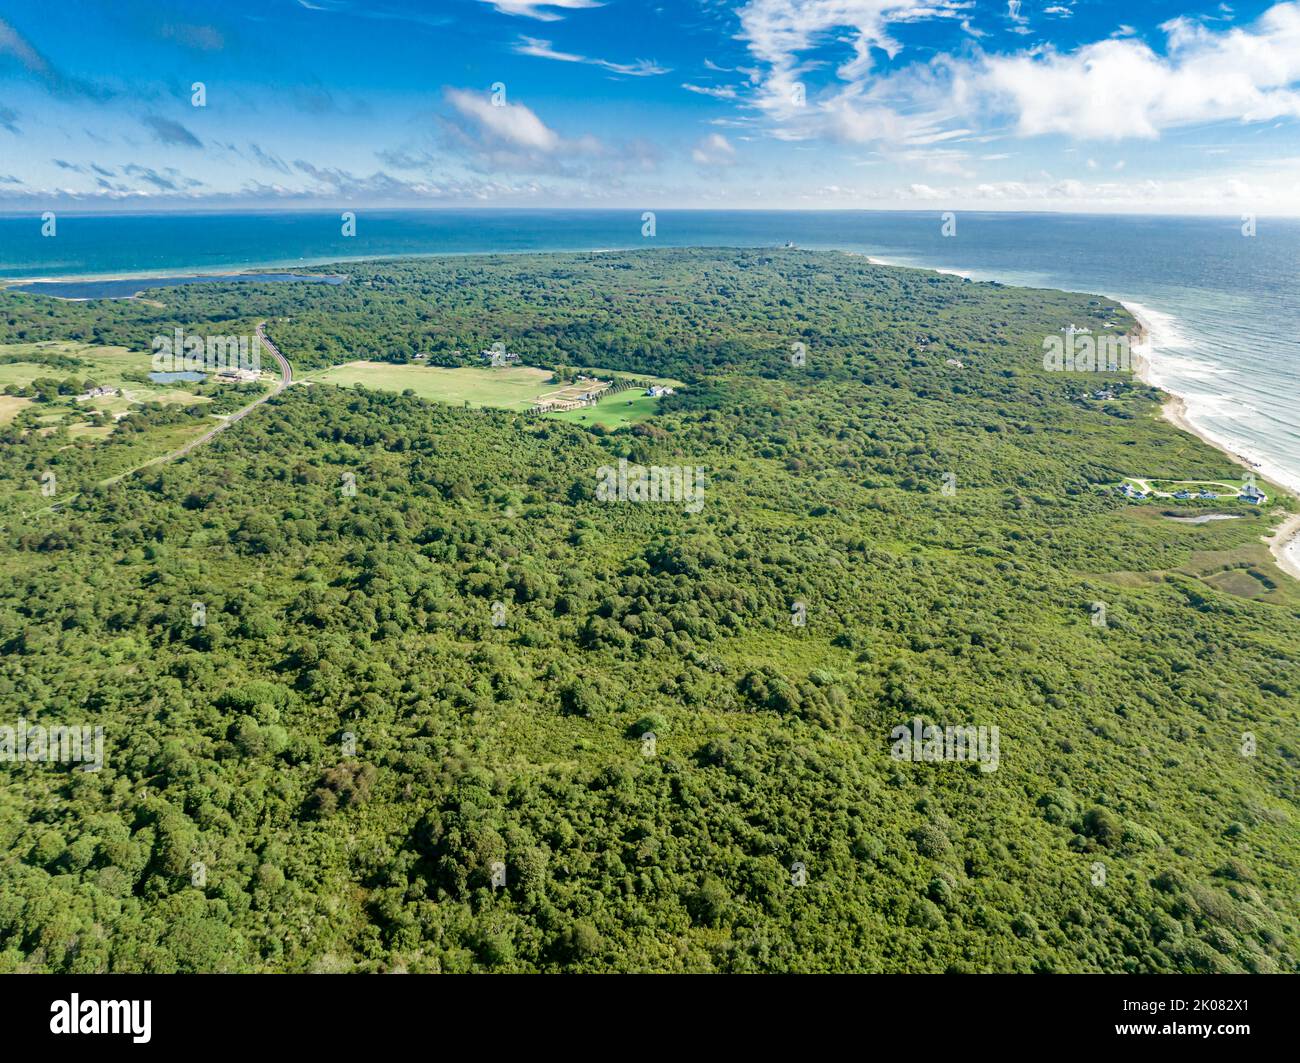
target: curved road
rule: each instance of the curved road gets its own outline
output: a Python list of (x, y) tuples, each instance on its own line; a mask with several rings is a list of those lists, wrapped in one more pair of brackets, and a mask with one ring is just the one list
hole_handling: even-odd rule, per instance
[(271, 390), (235, 412), (206, 432), (167, 454), (150, 460), (102, 482), (106, 485), (111, 484), (145, 468), (182, 457), (201, 445), (206, 443), (242, 419), (254, 409), (277, 395), (293, 382), (291, 364), (264, 332), (265, 321), (256, 326), (255, 332), (256, 338), (267, 350), (277, 362), (280, 370), (280, 377)]

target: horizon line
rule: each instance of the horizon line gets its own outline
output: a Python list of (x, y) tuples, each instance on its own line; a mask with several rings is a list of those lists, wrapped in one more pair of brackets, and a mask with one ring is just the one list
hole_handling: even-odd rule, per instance
[(763, 214), (786, 213), (815, 214), (942, 214), (948, 211), (972, 214), (1027, 215), (1079, 215), (1112, 217), (1241, 219), (1247, 217), (1270, 219), (1300, 219), (1300, 213), (1246, 211), (1236, 212), (1114, 209), (1004, 209), (981, 207), (945, 207), (941, 204), (926, 208), (912, 207), (711, 207), (689, 206), (618, 206), (424, 205), (420, 204), (388, 205), (342, 203), (327, 205), (260, 207), (196, 206), (114, 210), (96, 207), (86, 208), (37, 205), (25, 210), (0, 210), (0, 220), (26, 219), (45, 211), (82, 217), (152, 217), (185, 216), (276, 215), (327, 213), (343, 210), (391, 213), (416, 212), (495, 212), (540, 213), (578, 212), (613, 214), (651, 210), (661, 212), (731, 214)]

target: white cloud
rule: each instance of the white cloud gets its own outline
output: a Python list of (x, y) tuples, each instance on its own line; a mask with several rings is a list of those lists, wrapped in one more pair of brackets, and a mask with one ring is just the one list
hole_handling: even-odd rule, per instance
[(1143, 42), (1131, 39), (1111, 39), (1086, 45), (1069, 54), (1050, 49), (1016, 56), (989, 57), (984, 61), (983, 84), (1016, 118), (1021, 135), (1059, 133), (1081, 138), (1155, 138), (1165, 128), (1222, 120), (1259, 121), (1286, 116), (1300, 116), (1300, 5), (1285, 2), (1267, 10), (1253, 26), (1215, 32), (1181, 17), (1164, 24), (1168, 54), (1159, 55)]
[(1012, 24), (1010, 28), (1012, 32), (1022, 35), (1028, 35), (1031, 31), (1028, 26), (1028, 18), (1021, 13), (1022, 5), (1021, 0), (1007, 0), (1007, 17)]
[(630, 64), (619, 63), (555, 50), (550, 41), (521, 35), (512, 50), (518, 54), (566, 62), (593, 65), (618, 74), (633, 76), (650, 76), (668, 73), (668, 69), (648, 60), (639, 59)]
[(559, 9), (569, 11), (594, 8), (604, 6), (600, 0), (480, 0), (480, 2), (491, 4), (497, 11), (505, 14), (531, 18), (541, 21), (556, 21), (563, 18), (563, 14), (541, 9), (548, 8)]
[(737, 97), (737, 90), (730, 86), (700, 86), (683, 82), (681, 87), (693, 93), (709, 96), (713, 98), (731, 100)]
[(448, 100), (459, 113), (473, 122), (484, 135), (511, 147), (546, 153), (556, 150), (561, 144), (560, 136), (544, 124), (531, 109), (521, 104), (511, 103), (503, 100), (498, 105), (482, 93), (450, 88), (446, 94)]
[(735, 150), (723, 134), (713, 133), (701, 139), (692, 150), (692, 159), (698, 165), (711, 168), (733, 165), (736, 161)]
[[(931, 143), (947, 139), (966, 126), (1004, 127), (1009, 120), (1021, 136), (1059, 134), (1082, 139), (1157, 138), (1165, 129), (1221, 121), (1259, 122), (1300, 116), (1300, 3), (1277, 3), (1250, 26), (1215, 28), (1181, 17), (1162, 25), (1166, 46), (1162, 53), (1133, 36), (1111, 37), (1066, 51), (1043, 45), (1007, 54), (991, 54), (978, 47), (960, 58), (942, 54), (883, 73), (873, 70), (873, 49), (896, 58), (901, 49), (890, 33), (892, 25), (930, 19), (963, 19), (966, 4), (921, 0), (752, 0), (740, 10), (741, 36), (764, 70), (751, 104), (772, 123), (771, 136), (787, 141), (826, 136), (851, 142)], [(812, 87), (804, 82), (823, 65), (819, 51), (840, 42), (848, 49), (831, 82)], [(1016, 0), (1009, 0), (1006, 17), (1016, 26), (1027, 22)]]

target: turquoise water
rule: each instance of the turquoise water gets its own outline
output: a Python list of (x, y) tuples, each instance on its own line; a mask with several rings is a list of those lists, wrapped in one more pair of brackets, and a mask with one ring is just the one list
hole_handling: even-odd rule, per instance
[(356, 236), (344, 237), (339, 212), (125, 216), (59, 216), (57, 237), (42, 237), (39, 215), (0, 218), (0, 278), (170, 275), (238, 269), (275, 269), (360, 258), (431, 254), (609, 249), (654, 246), (766, 246), (791, 241), (800, 246), (850, 250), (893, 262), (954, 270), (977, 278), (1100, 293), (1129, 302), (1149, 325), (1154, 345), (1151, 358), (1155, 382), (1186, 399), (1192, 422), (1225, 445), (1259, 463), (1262, 474), (1300, 491), (1300, 220), (1259, 219), (1255, 237), (1243, 236), (1241, 219), (1037, 214), (959, 213), (953, 236), (944, 236), (940, 212), (655, 211), (655, 235), (643, 238), (643, 211), (442, 210), (356, 211)]

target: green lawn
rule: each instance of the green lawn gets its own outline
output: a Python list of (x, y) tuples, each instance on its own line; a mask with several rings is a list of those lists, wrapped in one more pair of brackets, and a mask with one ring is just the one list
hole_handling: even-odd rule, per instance
[(645, 421), (655, 413), (660, 400), (633, 389), (600, 399), (594, 406), (549, 414), (552, 418), (586, 426), (601, 425), (607, 429), (613, 430)]
[[(527, 366), (488, 368), (468, 367), (452, 368), (367, 361), (356, 361), (308, 374), (305, 379), (346, 387), (362, 386), (377, 390), (397, 391), (412, 390), (419, 398), (456, 405), (526, 410), (543, 398), (563, 389), (565, 385), (553, 383), (551, 371)], [(614, 429), (645, 420), (654, 413), (660, 399), (643, 395), (638, 389), (601, 399), (592, 407), (553, 413), (549, 417), (589, 426), (598, 424)], [(634, 377), (679, 387), (681, 382), (639, 374), (615, 373), (617, 377)], [(588, 370), (592, 372), (609, 373), (603, 370)]]
[(56, 369), (52, 367), (29, 362), (15, 362), (0, 365), (0, 388), (10, 384), (26, 385), (38, 377), (49, 376), (69, 375), (69, 371)]
[(550, 371), (529, 367), (475, 368), (469, 367), (451, 368), (357, 361), (309, 374), (307, 379), (344, 387), (362, 386), (376, 390), (401, 391), (409, 389), (422, 398), (456, 405), (487, 406), (526, 411), (542, 393), (553, 389)]
[(643, 380), (650, 380), (657, 384), (663, 385), (675, 388), (685, 388), (684, 382), (670, 378), (654, 376), (648, 373), (620, 371), (597, 367), (578, 367), (578, 371), (600, 376), (602, 379), (611, 378), (618, 380), (626, 379)]
[[(184, 386), (155, 385), (128, 379), (128, 374), (148, 373), (152, 357), (146, 352), (136, 351), (120, 346), (102, 346), (69, 341), (47, 341), (38, 343), (0, 345), (0, 356), (55, 355), (76, 360), (80, 364), (75, 368), (66, 368), (32, 361), (0, 362), (0, 389), (9, 384), (27, 385), (37, 378), (65, 379), (69, 377), (89, 378), (99, 385), (123, 389), (123, 396), (99, 398), (75, 405), (84, 414), (96, 409), (111, 414), (125, 411), (136, 403), (151, 401), (191, 404), (211, 400), (195, 394)], [(57, 408), (64, 409), (62, 402)]]

